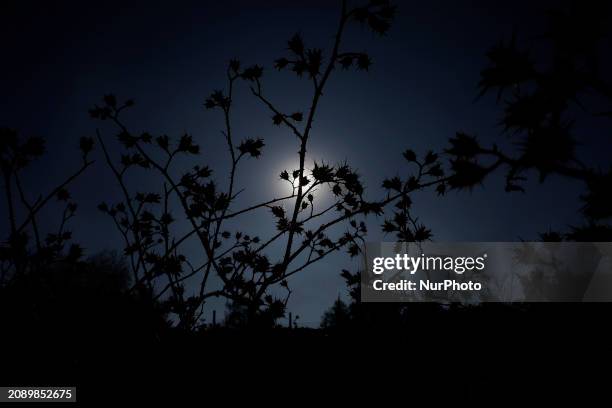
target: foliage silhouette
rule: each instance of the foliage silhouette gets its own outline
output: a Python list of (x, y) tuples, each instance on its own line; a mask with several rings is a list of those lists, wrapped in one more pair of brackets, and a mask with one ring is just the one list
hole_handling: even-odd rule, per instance
[[(78, 206), (72, 199), (68, 189), (71, 183), (79, 177), (94, 163), (89, 157), (93, 147), (93, 139), (84, 137), (80, 139), (79, 147), (83, 161), (79, 168), (49, 192), (34, 198), (27, 196), (28, 189), (22, 181), (22, 176), (29, 166), (45, 152), (45, 140), (39, 137), (21, 137), (16, 130), (4, 128), (0, 130), (0, 168), (3, 177), (9, 229), (8, 235), (0, 246), (0, 289), (10, 286), (14, 281), (36, 273), (57, 263), (75, 263), (82, 257), (82, 248), (77, 244), (70, 244), (72, 233), (67, 229), (69, 221), (75, 216)], [(46, 232), (39, 227), (39, 219), (54, 199), (65, 205), (59, 217), (57, 230)]]
[[(205, 108), (219, 111), (224, 119), (223, 135), (226, 141), (230, 166), (228, 185), (224, 189), (212, 179), (212, 169), (198, 164), (189, 172), (179, 175), (174, 165), (178, 157), (198, 155), (200, 147), (191, 135), (186, 134), (175, 140), (166, 135), (154, 136), (149, 133), (133, 134), (123, 120), (123, 112), (134, 104), (130, 101), (120, 104), (114, 95), (106, 95), (102, 105), (89, 110), (92, 118), (112, 122), (118, 130), (117, 137), (125, 149), (119, 165), (114, 162), (99, 131), (97, 137), (107, 162), (124, 194), (123, 200), (115, 203), (102, 203), (99, 208), (111, 217), (124, 240), (136, 286), (143, 286), (153, 293), (176, 319), (177, 326), (189, 330), (201, 327), (204, 308), (209, 297), (225, 297), (232, 305), (233, 311), (242, 310), (249, 325), (271, 324), (284, 315), (291, 293), (287, 279), (344, 247), (350, 256), (357, 256), (367, 231), (365, 223), (358, 218), (372, 214), (381, 215), (385, 206), (395, 204), (397, 210), (385, 224), (385, 232), (394, 231), (403, 240), (418, 241), (430, 240), (431, 232), (410, 214), (411, 192), (441, 184), (445, 179), (438, 156), (431, 151), (421, 160), (410, 150), (404, 156), (418, 171), (405, 180), (397, 178), (382, 181), (387, 196), (377, 200), (367, 200), (360, 177), (348, 163), (332, 165), (317, 162), (309, 173), (306, 168), (308, 145), (315, 132), (313, 126), (325, 88), (337, 67), (367, 70), (372, 62), (367, 54), (343, 50), (343, 34), (351, 23), (359, 22), (381, 36), (387, 32), (395, 14), (395, 7), (387, 1), (373, 0), (358, 7), (350, 7), (343, 1), (333, 45), (325, 55), (322, 49), (308, 47), (298, 33), (288, 41), (287, 55), (274, 61), (278, 70), (289, 70), (311, 82), (312, 94), (306, 113), (281, 109), (264, 92), (263, 80), (264, 68), (258, 65), (244, 67), (239, 60), (230, 60), (226, 72), (226, 90), (216, 90), (204, 101)], [(259, 158), (266, 144), (263, 139), (247, 139), (237, 143), (233, 127), (234, 88), (246, 85), (253, 96), (271, 112), (273, 124), (283, 127), (294, 136), (299, 147), (298, 156), (299, 168), (283, 170), (278, 177), (291, 187), (291, 194), (237, 209), (233, 205), (239, 192), (235, 181), (242, 162), (249, 158)], [(271, 211), (278, 233), (264, 239), (244, 231), (228, 231), (227, 221), (267, 209)], [(160, 192), (133, 192), (127, 184), (125, 175), (135, 167), (158, 173), (161, 178)], [(196, 266), (180, 248), (191, 237), (198, 243), (206, 259)], [(174, 227), (177, 212), (188, 221), (191, 230), (179, 235)], [(312, 193), (323, 186), (328, 189), (333, 201), (331, 205), (322, 203)], [(281, 242), (282, 253), (276, 260), (266, 249)], [(271, 288), (278, 285), (286, 290), (286, 296), (279, 298), (272, 295)], [(343, 224), (347, 231), (339, 236), (330, 236), (329, 230)], [(211, 284), (211, 275), (221, 281), (221, 289)]]
[(165, 315), (143, 294), (132, 294), (127, 291), (130, 285), (129, 270), (122, 255), (112, 252), (102, 252), (87, 259), (74, 262), (62, 260), (33, 271), (26, 275), (20, 275), (0, 291), (1, 319), (3, 327), (8, 329), (4, 341), (13, 336), (20, 339), (44, 337), (49, 343), (75, 347), (83, 343), (98, 344), (109, 343), (122, 345), (127, 337), (132, 341), (152, 342), (168, 328)]
[[(612, 101), (612, 87), (600, 67), (602, 58), (602, 43), (608, 33), (609, 6), (572, 2), (568, 10), (554, 10), (547, 13), (546, 34), (538, 40), (546, 51), (539, 52), (540, 61), (518, 45), (518, 38), (514, 33), (509, 42), (500, 42), (486, 53), (490, 65), (481, 71), (478, 99), (491, 91), (495, 92), (497, 104), (503, 103), (504, 109), (499, 124), (504, 132), (518, 147), (518, 151), (504, 151), (495, 144), (489, 147), (483, 146), (475, 136), (459, 131), (451, 138), (443, 154), (448, 160), (448, 177), (436, 185), (437, 194), (443, 195), (449, 190), (470, 190), (479, 185), (483, 185), (487, 177), (501, 169), (505, 169), (505, 189), (507, 193), (525, 192), (524, 183), (534, 171), (542, 184), (552, 174), (581, 182), (586, 191), (580, 198), (583, 203), (581, 210), (586, 224), (579, 226), (571, 226), (568, 232), (549, 231), (539, 234), (542, 241), (561, 241), (606, 242), (612, 241), (612, 167), (602, 170), (595, 166), (588, 165), (577, 157), (577, 147), (586, 142), (586, 135), (575, 134), (578, 114), (586, 112), (585, 122), (610, 115), (609, 108)], [(359, 274), (343, 270), (341, 275), (345, 279), (351, 300), (349, 307), (352, 324), (371, 327), (384, 321), (383, 326), (399, 328), (414, 323), (415, 314), (445, 313), (449, 310), (473, 310), (456, 305), (443, 308), (435, 305), (385, 305), (359, 304)], [(397, 242), (421, 241), (430, 237), (431, 232), (402, 211), (411, 204), (400, 199), (392, 220), (384, 221), (383, 231), (396, 234)], [(563, 276), (562, 282), (547, 285), (556, 289), (557, 297), (568, 299), (575, 293), (583, 293), (588, 275), (573, 276), (565, 271), (557, 271), (556, 277)], [(519, 312), (536, 309), (549, 310), (547, 305), (521, 305), (508, 307), (484, 304), (478, 308), (500, 313), (500, 307)], [(436, 155), (431, 151), (423, 162), (434, 162), (433, 175), (441, 176), (443, 172), (438, 167)], [(335, 302), (325, 316), (332, 320), (339, 307)], [(414, 161), (417, 156), (409, 150), (404, 153), (405, 160)], [(399, 180), (386, 180), (386, 186), (392, 188), (400, 186)], [(526, 285), (534, 292), (539, 286), (538, 282), (529, 281)], [(328, 327), (340, 324), (324, 321), (321, 327)], [(581, 99), (591, 102), (589, 108)], [(403, 229), (412, 224), (412, 229)]]
[[(109, 289), (120, 300), (145, 311), (148, 333), (165, 333), (169, 324), (190, 333), (206, 326), (203, 315), (208, 299), (224, 297), (230, 306), (225, 325), (236, 328), (274, 326), (285, 313), (291, 294), (288, 278), (303, 271), (335, 251), (345, 249), (350, 256), (359, 256), (367, 230), (362, 217), (387, 213), (381, 229), (401, 243), (431, 240), (433, 233), (414, 216), (411, 194), (431, 187), (440, 196), (451, 190), (472, 189), (497, 170), (506, 170), (506, 191), (523, 192), (525, 179), (534, 171), (544, 183), (552, 173), (583, 182), (587, 192), (582, 196), (585, 225), (571, 227), (570, 231), (542, 233), (542, 240), (610, 241), (610, 171), (588, 166), (577, 158), (578, 135), (574, 135), (573, 109), (586, 109), (581, 97), (589, 90), (609, 100), (611, 91), (597, 67), (597, 10), (576, 8), (569, 13), (550, 13), (551, 27), (543, 41), (551, 50), (549, 61), (537, 61), (518, 44), (517, 36), (492, 48), (487, 55), (491, 64), (481, 72), (480, 98), (491, 91), (504, 106), (500, 127), (518, 145), (518, 152), (506, 152), (495, 145), (485, 148), (475, 136), (459, 131), (443, 152), (418, 155), (412, 150), (403, 151), (403, 158), (414, 166), (415, 173), (404, 178), (394, 177), (381, 181), (386, 196), (373, 200), (367, 198), (359, 174), (347, 163), (332, 165), (316, 161), (313, 170), (306, 170), (309, 143), (316, 134), (314, 124), (325, 89), (332, 76), (346, 69), (369, 71), (372, 61), (368, 54), (343, 49), (343, 34), (354, 22), (363, 24), (378, 35), (387, 33), (396, 10), (388, 1), (373, 1), (352, 9), (343, 2), (334, 42), (328, 51), (308, 46), (299, 34), (287, 42), (286, 55), (274, 61), (274, 68), (291, 72), (312, 86), (311, 102), (302, 110), (279, 108), (264, 91), (264, 70), (261, 65), (243, 66), (239, 60), (229, 61), (225, 89), (214, 91), (204, 102), (204, 107), (222, 114), (230, 168), (227, 186), (214, 181), (212, 168), (199, 163), (184, 173), (176, 161), (196, 160), (202, 149), (196, 138), (188, 133), (175, 137), (131, 132), (124, 117), (135, 104), (133, 100), (120, 101), (113, 95), (105, 95), (101, 104), (90, 109), (91, 118), (111, 123), (122, 146), (121, 158), (114, 158), (100, 129), (95, 136), (102, 154), (124, 196), (99, 204), (99, 209), (113, 220), (122, 238), (129, 276)], [(81, 138), (79, 145), (83, 162), (76, 171), (45, 195), (31, 199), (21, 182), (22, 171), (44, 152), (44, 141), (39, 138), (20, 138), (15, 130), (1, 129), (0, 148), (10, 230), (2, 245), (0, 286), (5, 310), (26, 308), (27, 300), (17, 294), (31, 291), (42, 305), (49, 296), (45, 282), (52, 281), (50, 294), (60, 290), (56, 281), (70, 282), (67, 287), (88, 294), (91, 287), (74, 289), (83, 272), (92, 269), (113, 270), (114, 266), (91, 266), (98, 261), (83, 261), (81, 247), (70, 244), (72, 234), (65, 228), (77, 209), (67, 187), (92, 165), (94, 138)], [(290, 187), (291, 194), (236, 208), (236, 198), (241, 191), (234, 180), (244, 161), (262, 156), (267, 142), (256, 137), (239, 141), (232, 127), (236, 87), (248, 87), (253, 97), (269, 110), (270, 121), (294, 136), (298, 149), (299, 168), (283, 170), (278, 177)], [(386, 305), (360, 306), (357, 275), (342, 271), (350, 291), (351, 302), (345, 306), (339, 299), (322, 321), (323, 328), (353, 328), (358, 321), (371, 325), (405, 327), (419, 310), (440, 311), (440, 306)], [(270, 237), (232, 229), (228, 221), (266, 211), (278, 230)], [(45, 233), (39, 229), (39, 215), (54, 198), (66, 204), (58, 230)], [(158, 191), (140, 191), (129, 184), (129, 174), (138, 170), (154, 173), (159, 183)], [(198, 265), (184, 249), (187, 241), (198, 243), (205, 260)], [(324, 205), (313, 192), (326, 187), (334, 202)], [(609, 106), (590, 112), (595, 116), (609, 116)], [(275, 298), (275, 287), (285, 288), (285, 296)], [(334, 236), (331, 231), (339, 225), (347, 231)], [(270, 249), (280, 243), (281, 254)], [(190, 229), (178, 224), (186, 220)], [(99, 309), (92, 315), (103, 316)]]
[(503, 131), (518, 148), (518, 152), (505, 152), (495, 144), (484, 147), (475, 136), (460, 131), (451, 139), (445, 153), (450, 156), (451, 177), (447, 185), (453, 189), (470, 189), (484, 182), (487, 176), (499, 169), (505, 169), (505, 188), (507, 192), (525, 192), (524, 183), (533, 171), (542, 183), (552, 174), (583, 182), (586, 192), (580, 197), (584, 205), (581, 210), (585, 218), (584, 226), (574, 226), (566, 233), (551, 231), (540, 234), (544, 241), (612, 241), (612, 229), (608, 221), (612, 215), (612, 168), (600, 169), (577, 156), (577, 145), (586, 142), (586, 137), (575, 133), (580, 112), (586, 114), (585, 122), (607, 114), (612, 97), (612, 86), (600, 68), (609, 12), (609, 6), (572, 2), (567, 10), (549, 11), (546, 33), (537, 44), (548, 51), (537, 53), (537, 58), (519, 46), (517, 36), (513, 34), (509, 42), (500, 42), (487, 53), (490, 65), (481, 71), (479, 98), (489, 91), (497, 91), (497, 103), (503, 100), (504, 110), (499, 123)]
[(350, 314), (349, 307), (338, 297), (329, 311), (325, 312), (322, 319), (321, 324), (321, 328), (329, 330), (339, 330), (346, 329), (350, 322)]
[[(320, 101), (332, 76), (349, 69), (368, 71), (373, 63), (368, 54), (343, 49), (343, 33), (355, 22), (382, 36), (390, 29), (396, 8), (385, 0), (371, 0), (353, 9), (343, 2), (336, 34), (329, 51), (307, 45), (299, 34), (289, 39), (287, 53), (273, 62), (276, 69), (289, 71), (312, 86), (311, 102), (301, 110), (279, 108), (264, 91), (264, 68), (258, 65), (244, 67), (237, 59), (228, 62), (226, 86), (204, 100), (204, 107), (222, 114), (230, 168), (227, 186), (214, 181), (211, 168), (198, 163), (185, 173), (176, 163), (196, 159), (202, 150), (195, 136), (186, 133), (177, 137), (130, 132), (125, 115), (136, 103), (107, 95), (89, 112), (93, 118), (111, 124), (122, 147), (121, 157), (114, 157), (106, 136), (98, 129), (95, 140), (123, 195), (100, 204), (99, 209), (114, 222), (123, 242), (123, 255), (105, 253), (86, 259), (66, 227), (78, 208), (67, 188), (93, 164), (94, 138), (82, 138), (79, 143), (82, 160), (77, 170), (44, 195), (29, 197), (21, 175), (45, 151), (43, 138), (23, 138), (14, 130), (0, 129), (0, 167), (3, 177), (9, 229), (0, 246), (0, 321), (4, 341), (15, 340), (2, 356), (33, 372), (26, 360), (41, 365), (43, 352), (75, 346), (89, 353), (86, 365), (78, 353), (54, 354), (53, 374), (77, 361), (92, 372), (105, 365), (113, 368), (113, 376), (130, 375), (130, 365), (159, 378), (174, 374), (185, 387), (187, 369), (211, 372), (225, 382), (245, 367), (256, 367), (267, 391), (289, 368), (297, 367), (295, 350), (282, 351), (285, 339), (303, 336), (309, 343), (330, 333), (343, 334), (366, 326), (373, 341), (341, 341), (339, 354), (362, 364), (359, 348), (381, 344), (379, 330), (398, 329), (408, 336), (392, 336), (391, 350), (408, 343), (417, 351), (422, 344), (437, 351), (452, 349), (452, 358), (425, 357), (436, 370), (436, 379), (451, 363), (459, 368), (456, 350), (472, 350), (492, 339), (500, 349), (509, 344), (528, 344), (542, 362), (541, 350), (567, 337), (550, 330), (551, 316), (530, 307), (530, 319), (525, 319), (524, 309), (493, 305), (470, 309), (455, 305), (363, 305), (359, 303), (359, 274), (342, 271), (351, 295), (349, 305), (338, 299), (321, 323), (324, 330), (273, 330), (274, 341), (261, 345), (255, 342), (230, 342), (231, 353), (219, 353), (218, 343), (226, 343), (232, 329), (274, 326), (285, 313), (292, 292), (287, 279), (340, 250), (359, 257), (366, 232), (363, 217), (388, 211), (381, 228), (400, 243), (431, 240), (433, 232), (413, 214), (412, 193), (430, 188), (437, 193), (474, 188), (497, 170), (506, 170), (506, 188), (510, 193), (524, 190), (523, 180), (535, 171), (544, 183), (552, 173), (585, 183), (583, 214), (587, 222), (566, 232), (546, 232), (542, 240), (610, 241), (610, 171), (593, 168), (576, 159), (579, 136), (574, 134), (571, 109), (585, 107), (581, 97), (588, 89), (609, 100), (611, 91), (596, 68), (597, 9), (578, 8), (569, 13), (551, 13), (552, 25), (545, 39), (554, 51), (548, 64), (534, 61), (531, 54), (520, 47), (516, 37), (493, 48), (488, 55), (491, 65), (481, 72), (480, 97), (492, 91), (505, 106), (500, 126), (519, 147), (518, 153), (482, 145), (475, 136), (461, 132), (451, 139), (445, 152), (419, 154), (407, 149), (402, 156), (415, 168), (414, 174), (382, 180), (385, 196), (367, 200), (361, 178), (347, 162), (334, 165), (318, 162), (310, 172), (307, 168), (309, 143), (316, 134), (314, 125)], [(291, 194), (236, 208), (236, 197), (242, 192), (234, 180), (244, 161), (262, 156), (268, 142), (253, 137), (238, 141), (233, 126), (236, 87), (248, 87), (253, 97), (269, 110), (270, 122), (294, 136), (298, 148), (299, 167), (282, 171), (278, 177), (290, 186)], [(229, 221), (266, 212), (278, 230), (270, 237), (233, 229)], [(226, 298), (229, 310), (224, 323), (229, 330), (200, 330), (208, 323), (202, 319), (208, 300), (215, 297)], [(561, 305), (555, 321), (584, 337), (588, 320), (574, 309)], [(65, 205), (56, 231), (42, 231), (39, 221), (54, 199)], [(157, 176), (159, 189), (143, 192), (129, 184), (129, 175), (140, 170)], [(188, 241), (198, 243), (205, 262), (200, 263), (184, 250)], [(334, 203), (324, 205), (313, 190), (327, 187)], [(285, 359), (281, 372), (269, 361), (269, 350)], [(117, 357), (105, 349), (110, 345), (126, 349)], [(594, 116), (610, 117), (609, 106), (593, 112)], [(330, 384), (337, 385), (338, 370), (329, 370)], [(590, 316), (597, 320), (608, 310), (603, 306)], [(261, 356), (261, 361), (241, 360), (243, 348), (251, 358)], [(272, 376), (262, 375), (259, 369), (274, 366)], [(284, 288), (286, 295), (280, 298), (274, 296), (276, 286)], [(163, 346), (151, 352), (147, 346), (162, 340)], [(336, 235), (333, 227), (346, 228), (346, 232)], [(406, 384), (404, 376), (396, 376), (403, 388)], [(475, 365), (471, 355), (464, 366)], [(283, 248), (280, 254), (271, 249), (275, 245)], [(19, 345), (28, 353), (16, 353)], [(508, 335), (507, 345), (498, 341)]]

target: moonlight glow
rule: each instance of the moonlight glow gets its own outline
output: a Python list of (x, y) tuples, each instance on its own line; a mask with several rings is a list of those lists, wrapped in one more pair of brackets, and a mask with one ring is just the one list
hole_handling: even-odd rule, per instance
[[(299, 161), (296, 154), (296, 157), (286, 161), (275, 169), (275, 192), (280, 197), (285, 197), (290, 195), (294, 192), (296, 195), (298, 184), (297, 180), (292, 184), (292, 173), (299, 170)], [(318, 185), (311, 189), (308, 193), (312, 195), (319, 204), (327, 202), (331, 193), (329, 185), (324, 184), (322, 185)], [(314, 167), (314, 160), (307, 158), (304, 170), (304, 176), (308, 178), (310, 182), (303, 190), (305, 191), (309, 189), (314, 181), (312, 174), (312, 170)], [(290, 177), (290, 181), (281, 179), (279, 175), (286, 170)], [(317, 163), (321, 164), (321, 161), (317, 159)], [(291, 186), (294, 185), (295, 189)]]

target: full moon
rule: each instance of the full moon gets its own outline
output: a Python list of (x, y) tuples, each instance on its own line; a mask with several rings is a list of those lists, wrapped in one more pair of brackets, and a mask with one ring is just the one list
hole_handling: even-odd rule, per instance
[[(292, 194), (294, 190), (292, 183), (293, 179), (292, 175), (293, 171), (299, 170), (299, 162), (297, 157), (296, 157), (284, 162), (276, 168), (274, 177), (275, 181), (275, 190), (278, 197), (288, 196)], [(331, 193), (330, 188), (324, 184), (322, 185), (318, 185), (308, 192), (315, 198), (315, 203), (324, 204)], [(304, 170), (304, 175), (311, 181), (308, 185), (304, 187), (304, 191), (311, 187), (314, 180), (312, 176), (312, 170), (314, 167), (314, 160), (307, 160)], [(280, 178), (280, 173), (286, 170), (289, 175), (289, 182)], [(295, 187), (295, 193), (297, 194), (298, 183), (296, 179), (293, 184)], [(285, 202), (288, 203), (289, 201), (293, 202), (291, 199)]]

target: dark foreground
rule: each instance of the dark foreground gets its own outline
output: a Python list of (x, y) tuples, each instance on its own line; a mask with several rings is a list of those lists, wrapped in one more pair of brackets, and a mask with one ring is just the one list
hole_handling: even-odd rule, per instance
[(228, 400), (283, 401), (282, 393), (290, 393), (289, 405), (303, 397), (322, 401), (333, 393), (347, 400), (372, 399), (376, 401), (399, 398), (405, 401), (425, 400), (431, 403), (469, 401), (495, 406), (510, 402), (525, 403), (535, 398), (542, 402), (570, 398), (579, 401), (594, 395), (609, 381), (610, 332), (608, 326), (610, 306), (606, 304), (550, 304), (525, 307), (490, 306), (466, 310), (443, 311), (417, 306), (408, 324), (400, 328), (375, 323), (334, 330), (304, 329), (211, 329), (192, 334), (169, 329), (162, 337), (149, 338), (131, 326), (114, 332), (101, 332), (88, 328), (65, 331), (52, 325), (24, 326), (11, 330), (5, 325), (2, 332), (2, 385), (77, 385), (79, 402), (134, 400), (181, 400), (187, 398), (204, 403), (214, 397)]

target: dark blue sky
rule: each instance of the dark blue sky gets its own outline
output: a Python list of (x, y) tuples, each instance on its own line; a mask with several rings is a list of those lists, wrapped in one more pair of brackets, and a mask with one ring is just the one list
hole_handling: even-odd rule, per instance
[[(225, 182), (226, 156), (220, 113), (203, 110), (203, 102), (210, 92), (223, 87), (226, 61), (237, 56), (245, 64), (263, 64), (265, 93), (288, 111), (305, 110), (310, 90), (306, 81), (272, 69), (272, 61), (284, 54), (287, 39), (298, 30), (309, 46), (330, 47), (339, 9), (335, 1), (245, 2), (228, 0), (221, 2), (129, 2), (130, 6), (112, 1), (57, 5), (24, 1), (3, 3), (1, 15), (2, 75), (0, 79), (0, 124), (47, 138), (49, 152), (29, 178), (32, 194), (49, 187), (78, 164), (77, 141), (80, 136), (92, 136), (100, 124), (92, 121), (86, 111), (106, 93), (113, 92), (120, 98), (135, 98), (136, 105), (125, 118), (131, 130), (179, 135), (187, 130), (203, 146), (199, 161), (212, 166), (220, 182)], [(539, 12), (555, 2), (500, 1), (429, 1), (425, 2), (398, 2), (398, 16), (389, 34), (382, 39), (355, 25), (348, 31), (346, 47), (369, 52), (375, 62), (370, 73), (336, 72), (324, 97), (310, 143), (311, 160), (349, 161), (363, 176), (371, 198), (380, 196), (383, 177), (406, 174), (410, 169), (400, 155), (407, 147), (421, 153), (442, 148), (458, 129), (477, 134), (481, 139), (507, 143), (496, 125), (501, 113), (490, 96), (473, 104), (480, 70), (486, 65), (485, 51), (502, 38), (508, 38), (514, 29), (528, 38), (542, 30)], [(433, 231), (438, 241), (509, 241), (537, 238), (537, 233), (579, 222), (579, 185), (552, 177), (544, 184), (528, 183), (528, 194), (505, 194), (500, 175), (472, 193), (452, 193), (441, 200), (431, 193), (420, 194), (415, 201), (416, 213)], [(235, 131), (239, 138), (263, 137), (267, 144), (262, 158), (248, 161), (238, 179), (247, 200), (277, 196), (283, 193), (277, 173), (297, 162), (298, 143), (288, 132), (271, 124), (269, 113), (253, 99), (245, 87), (238, 91)], [(74, 226), (75, 236), (90, 252), (119, 246), (119, 237), (103, 214), (95, 208), (100, 201), (117, 196), (118, 189), (99, 155), (97, 164), (71, 190), (80, 207)], [(302, 323), (318, 324), (321, 313), (345, 289), (339, 274), (341, 268), (357, 264), (341, 253), (317, 264), (292, 280), (294, 292), (290, 310), (302, 316)], [(266, 211), (259, 217), (249, 217), (232, 226), (264, 236), (273, 231)], [(370, 218), (370, 240), (383, 240), (378, 228), (383, 219)], [(589, 161), (604, 162), (604, 151), (586, 150)], [(148, 177), (133, 179), (140, 189), (157, 188)], [(114, 136), (110, 129), (101, 127), (108, 139)]]

